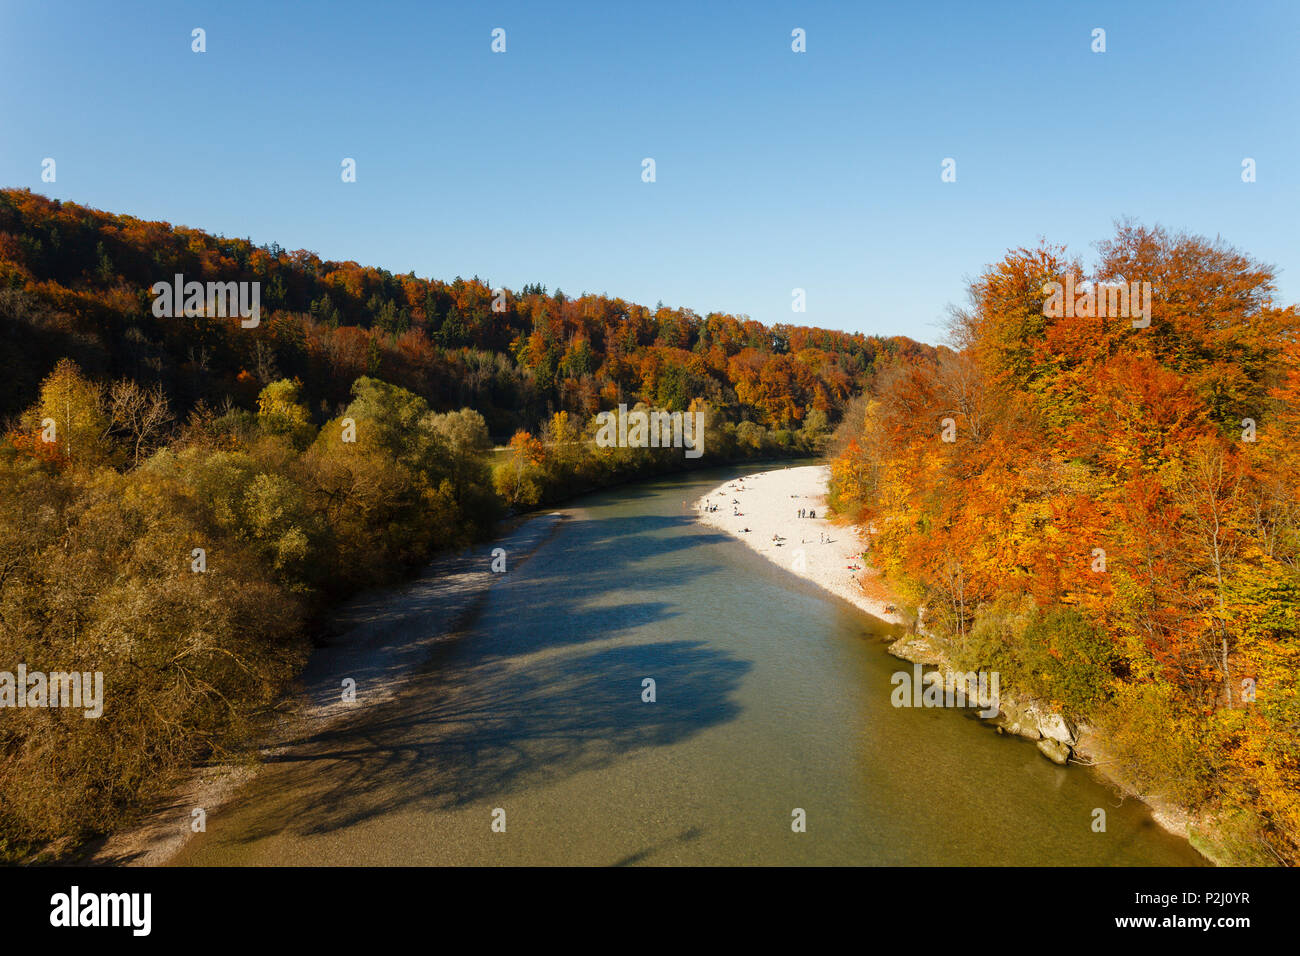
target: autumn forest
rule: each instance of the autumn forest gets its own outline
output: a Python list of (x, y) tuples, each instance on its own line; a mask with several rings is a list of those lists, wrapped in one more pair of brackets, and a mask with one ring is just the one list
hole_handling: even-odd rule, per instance
[[(827, 458), (836, 520), (864, 529), (863, 552), (908, 613), (963, 669), (999, 671), (1005, 684), (1099, 730), (1112, 776), (1205, 822), (1201, 838), (1217, 858), (1258, 865), (1300, 862), (1300, 342), (1297, 309), (1274, 302), (1275, 270), (1224, 243), (1127, 222), (1097, 244), (1094, 264), (1049, 243), (1006, 252), (971, 283), (968, 304), (952, 312), (947, 346), (786, 325), (531, 285), (512, 291), (479, 279), (416, 277), (6, 190), (0, 201), (0, 655), (35, 669), (129, 672), (99, 721), (53, 709), (17, 711), (0, 724), (0, 858), (57, 860), (130, 820), (196, 762), (238, 755), (269, 718), (311, 651), (314, 625), (346, 596), (407, 576), (435, 555), (488, 539), (502, 519), (642, 477), (748, 459)], [(658, 448), (600, 447), (596, 415), (619, 406), (703, 414), (703, 457)], [(150, 287), (173, 278), (261, 284), (260, 323), (210, 315), (156, 316)], [(1096, 294), (1109, 283), (1150, 283), (1150, 321), (1088, 307), (1052, 309), (1047, 289), (1066, 280)]]
[[(743, 317), (646, 306), (600, 295), (567, 296), (539, 285), (496, 291), (483, 281), (425, 279), (104, 212), (10, 189), (0, 194), (0, 414), (8, 419), (0, 469), (0, 651), (32, 668), (130, 671), (102, 719), (89, 721), (56, 710), (15, 712), (0, 725), (0, 850), (18, 859), (43, 846), (56, 855), (127, 820), (193, 761), (234, 752), (272, 708), (310, 649), (310, 622), (349, 593), (398, 579), (436, 553), (486, 537), (499, 517), (664, 470), (750, 458), (818, 454), (848, 405), (884, 367), (935, 350), (904, 338), (880, 339), (794, 326), (767, 327)], [(703, 456), (693, 461), (667, 449), (596, 446), (595, 414), (618, 405), (704, 415)], [(260, 282), (262, 311), (256, 328), (216, 316), (155, 317), (151, 287), (178, 274), (197, 281)], [(339, 440), (350, 421), (356, 441)], [(193, 573), (198, 548), (205, 573)]]
[[(897, 363), (877, 378), (854, 441), (834, 462), (834, 496), (840, 509), (871, 527), (869, 556), (913, 606), (922, 606), (962, 667), (992, 668), (1021, 692), (1052, 701), (1070, 717), (1102, 728), (1108, 772), (1140, 794), (1162, 797), (1207, 822), (1192, 838), (1217, 859), (1253, 865), (1300, 862), (1300, 417), (1300, 347), (1297, 308), (1274, 303), (1274, 270), (1221, 242), (1123, 223), (1102, 243), (1091, 274), (1062, 248), (1043, 246), (1012, 251), (972, 283), (969, 305), (952, 316), (953, 350)], [(1048, 290), (1069, 276), (1099, 284), (1150, 282), (1151, 319), (1050, 308)]]

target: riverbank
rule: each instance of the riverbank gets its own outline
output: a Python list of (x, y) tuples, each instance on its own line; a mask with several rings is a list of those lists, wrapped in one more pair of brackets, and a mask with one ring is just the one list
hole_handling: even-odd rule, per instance
[(701, 522), (743, 540), (749, 547), (790, 571), (853, 603), (868, 614), (895, 625), (909, 623), (899, 612), (879, 576), (864, 560), (859, 528), (833, 524), (828, 520), (825, 493), (829, 470), (825, 465), (778, 468), (723, 482), (693, 504)]
[[(161, 866), (178, 853), (195, 833), (196, 810), (201, 811), (204, 827), (216, 825), (221, 807), (258, 774), (260, 761), (284, 753), (290, 741), (310, 740), (359, 708), (392, 701), (439, 643), (454, 638), (470, 621), (494, 584), (523, 562), (556, 531), (565, 515), (558, 512), (530, 517), (492, 541), (433, 561), (412, 581), (360, 595), (346, 603), (330, 618), (327, 643), (314, 652), (298, 680), (298, 690), (283, 703), (285, 711), (249, 760), (196, 768), (167, 798), (136, 825), (105, 838), (89, 849), (82, 862), (93, 865)], [(392, 611), (398, 591), (402, 596), (400, 614)]]
[[(827, 516), (828, 466), (812, 465), (757, 473), (723, 482), (693, 503), (699, 522), (728, 533), (771, 561), (888, 623), (912, 625), (917, 633), (898, 638), (887, 650), (903, 660), (948, 671), (953, 669), (939, 642), (896, 610), (884, 580), (865, 560), (860, 528), (832, 522)], [(1101, 739), (1091, 727), (1075, 724), (1035, 702), (1001, 694), (995, 724), (998, 733), (1009, 733), (1032, 740), (1047, 759), (1062, 765), (1072, 761), (1088, 767), (1124, 797), (1138, 799), (1148, 807), (1157, 825), (1190, 843), (1204, 856), (1206, 850), (1192, 839), (1193, 833), (1212, 829), (1210, 822), (1157, 798), (1141, 794), (1116, 770)]]

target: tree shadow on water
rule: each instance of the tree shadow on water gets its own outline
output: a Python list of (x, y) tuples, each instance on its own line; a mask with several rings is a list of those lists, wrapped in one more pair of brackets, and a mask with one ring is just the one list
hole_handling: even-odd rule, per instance
[[(713, 532), (696, 535), (659, 534), (692, 523), (689, 517), (632, 516), (616, 519), (569, 519), (557, 533), (521, 559), (507, 554), (508, 572), (492, 574), (490, 548), (435, 562), (421, 578), (400, 589), (381, 590), (351, 602), (339, 617), (347, 631), (329, 646), (319, 649), (299, 679), (306, 698), (324, 704), (337, 699), (341, 678), (353, 678), (358, 688), (391, 682), (430, 659), (445, 661), (460, 657), (509, 655), (565, 643), (579, 643), (615, 637), (629, 629), (672, 616), (669, 603), (638, 601), (599, 606), (604, 595), (627, 589), (639, 594), (671, 591), (688, 581), (716, 572), (716, 567), (683, 558), (697, 545), (726, 537)], [(448, 636), (465, 630), (470, 636), (453, 638), (454, 648), (447, 648)]]
[[(735, 718), (741, 711), (733, 696), (752, 664), (697, 640), (662, 639), (656, 628), (684, 612), (680, 586), (718, 570), (690, 556), (693, 547), (719, 533), (675, 534), (691, 517), (638, 515), (609, 519), (570, 518), (525, 558), (509, 558), (508, 573), (491, 576), (490, 590), (464, 601), (454, 578), (488, 574), (487, 552), (447, 563), (406, 588), (353, 602), (348, 618), (359, 634), (318, 656), (304, 677), (309, 696), (338, 715), (340, 678), (355, 678), (359, 703), (323, 727), (319, 720), (288, 731), (259, 774), (223, 812), (224, 825), (199, 841), (239, 845), (283, 833), (302, 838), (336, 831), (389, 813), (447, 811), (608, 766), (642, 748), (669, 746)], [(657, 702), (642, 703), (642, 679), (656, 680)], [(645, 601), (646, 594), (663, 594), (663, 601)]]
[[(390, 812), (451, 810), (482, 800), (502, 800), (512, 793), (578, 773), (604, 768), (638, 749), (672, 745), (737, 717), (741, 708), (731, 697), (751, 665), (696, 641), (668, 641), (584, 652), (580, 650), (520, 666), (492, 659), (449, 671), (433, 670), (405, 686), (395, 700), (367, 709), (316, 734), (290, 742), (285, 751), (272, 757), (221, 830), (235, 842), (248, 842), (284, 832), (300, 836), (328, 833)], [(656, 680), (657, 702), (642, 702), (642, 678)]]

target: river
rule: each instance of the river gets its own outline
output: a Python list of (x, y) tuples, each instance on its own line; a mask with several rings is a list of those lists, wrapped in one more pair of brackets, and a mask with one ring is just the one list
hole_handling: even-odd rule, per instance
[[(732, 538), (698, 525), (684, 505), (741, 469), (732, 468), (629, 486), (583, 498), (547, 542), (495, 584), (469, 628), (437, 646), (426, 666), (395, 697), (280, 752), (226, 805), (209, 813), (206, 827), (172, 861), (181, 865), (590, 864), (1202, 865), (1190, 845), (1160, 829), (1140, 802), (1121, 799), (1083, 767), (1056, 767), (1026, 741), (1001, 736), (960, 710), (892, 707), (890, 675), (910, 666), (885, 654), (883, 641), (893, 630), (766, 561)], [(655, 702), (642, 702), (644, 677), (655, 680)], [(1094, 809), (1106, 810), (1106, 832), (1093, 832)], [(806, 814), (806, 833), (791, 830), (796, 807)], [(504, 833), (491, 827), (497, 809), (504, 812)]]

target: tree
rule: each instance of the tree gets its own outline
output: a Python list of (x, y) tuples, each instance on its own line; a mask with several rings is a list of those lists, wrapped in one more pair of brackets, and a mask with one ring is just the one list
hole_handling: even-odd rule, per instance
[(162, 443), (168, 426), (172, 423), (173, 417), (161, 384), (156, 384), (147, 390), (128, 378), (114, 382), (109, 391), (109, 413), (114, 426), (122, 432), (130, 444), (133, 465), (138, 466), (141, 460)]
[(540, 499), (542, 490), (539, 478), (540, 467), (546, 462), (546, 449), (542, 443), (525, 430), (518, 430), (509, 442), (509, 458), (495, 469), (493, 477), (495, 488), (511, 506), (529, 506), (537, 504)]
[(462, 512), (485, 528), (495, 515), (495, 502), (492, 495), (491, 476), (485, 458), (492, 446), (485, 420), (481, 414), (467, 407), (459, 411), (441, 414), (431, 413), (425, 424), (441, 439), (440, 445), (448, 451), (445, 466), (453, 486), (455, 498)]
[(269, 384), (262, 389), (258, 398), (258, 426), (269, 434), (287, 436), (297, 448), (306, 447), (315, 433), (308, 410), (300, 403), (300, 385), (295, 381), (282, 379)]
[(72, 465), (83, 467), (109, 462), (113, 450), (108, 438), (113, 422), (107, 410), (102, 387), (85, 378), (75, 363), (66, 358), (58, 362), (53, 370), (41, 384), (39, 401), (22, 417), (25, 429), (33, 433), (40, 433), (42, 442), (52, 435), (53, 442)]

